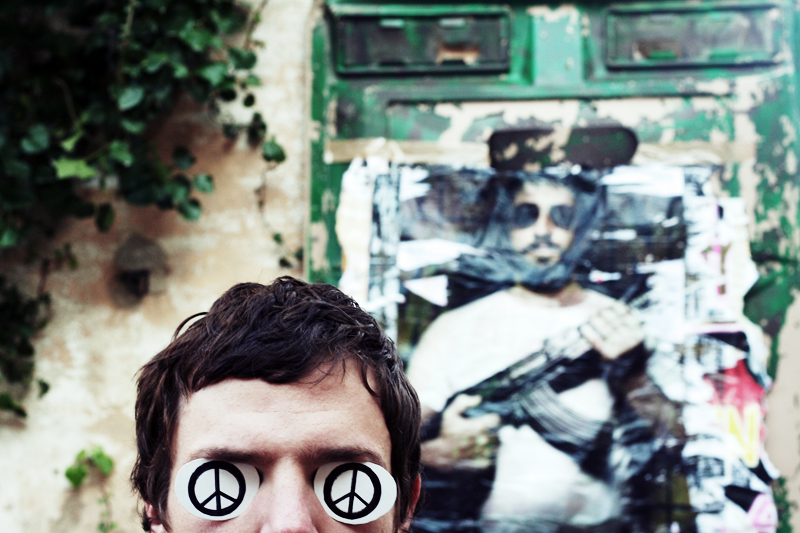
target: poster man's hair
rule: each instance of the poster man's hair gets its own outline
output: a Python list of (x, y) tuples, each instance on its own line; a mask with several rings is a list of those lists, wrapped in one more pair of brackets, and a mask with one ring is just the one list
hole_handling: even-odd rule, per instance
[[(408, 509), (413, 483), (420, 469), (420, 445), (419, 441), (420, 407), (416, 394), (406, 378), (393, 343), (383, 333), (376, 322), (351, 299), (331, 285), (309, 284), (290, 277), (281, 277), (269, 285), (246, 283), (235, 285), (219, 298), (208, 312), (192, 316), (179, 326), (171, 343), (142, 368), (138, 381), (138, 392), (135, 409), (138, 455), (131, 477), (132, 484), (143, 499), (154, 507), (165, 526), (169, 527), (166, 510), (175, 437), (181, 401), (201, 389), (227, 379), (260, 379), (273, 384), (294, 383), (320, 366), (343, 364), (347, 358), (357, 361), (364, 385), (378, 400), (390, 435), (392, 472), (399, 485), (395, 522), (401, 524), (414, 509)], [(142, 526), (148, 532), (151, 524), (143, 511)], [(197, 317), (182, 333), (183, 326)]]

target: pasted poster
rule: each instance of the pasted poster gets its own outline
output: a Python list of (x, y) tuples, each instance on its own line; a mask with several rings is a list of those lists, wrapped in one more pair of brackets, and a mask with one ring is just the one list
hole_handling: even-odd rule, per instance
[(764, 454), (764, 395), (769, 386), (760, 331), (742, 315), (743, 296), (758, 276), (749, 254), (747, 220), (741, 200), (714, 196), (714, 167), (618, 167), (600, 172), (560, 166), (531, 172), (416, 165), (403, 166), (372, 159), (354, 161), (344, 177), (337, 227), (346, 267), (340, 284), (378, 318), (396, 340), (423, 407), (423, 484), (426, 496), (412, 530), (419, 532), (774, 532), (778, 520), (769, 485), (777, 474)]

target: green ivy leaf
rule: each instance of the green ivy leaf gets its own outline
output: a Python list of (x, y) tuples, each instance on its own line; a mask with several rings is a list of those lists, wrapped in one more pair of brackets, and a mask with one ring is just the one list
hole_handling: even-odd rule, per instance
[(0, 393), (0, 410), (12, 411), (15, 415), (26, 418), (27, 414), (23, 406), (8, 393)]
[(147, 73), (153, 73), (157, 71), (162, 67), (169, 62), (169, 55), (163, 52), (150, 52), (142, 62), (141, 65)]
[(195, 21), (190, 20), (178, 34), (181, 39), (195, 52), (202, 52), (214, 42), (215, 38), (214, 34), (204, 28), (196, 26)]
[(108, 203), (99, 204), (95, 217), (95, 222), (96, 226), (100, 232), (106, 232), (111, 228), (115, 219), (115, 212), (112, 206)]
[(65, 473), (65, 477), (69, 480), (73, 488), (77, 488), (81, 486), (88, 474), (88, 469), (85, 464), (80, 464), (76, 463), (66, 469)]
[(52, 163), (56, 171), (57, 178), (61, 179), (68, 178), (73, 178), (86, 179), (94, 177), (97, 173), (96, 169), (88, 164), (84, 159), (75, 159), (62, 157), (56, 160)]
[(145, 93), (144, 89), (140, 86), (132, 85), (124, 88), (117, 100), (119, 109), (122, 111), (126, 111), (135, 107), (143, 100)]
[(253, 68), (257, 61), (257, 57), (255, 53), (251, 51), (238, 48), (231, 48), (228, 52), (229, 57), (234, 67), (239, 70), (248, 70)]
[(183, 79), (188, 77), (190, 72), (187, 66), (183, 62), (179, 61), (173, 61), (172, 65), (174, 73), (173, 74), (174, 78), (179, 79)]
[(253, 74), (249, 74), (242, 84), (243, 88), (250, 87), (257, 87), (262, 85), (261, 80), (257, 76)]
[(254, 105), (255, 103), (255, 96), (252, 94), (247, 94), (244, 99), (242, 104), (246, 107), (250, 107)]
[(216, 25), (219, 31), (224, 34), (230, 34), (242, 28), (242, 27), (246, 21), (244, 14), (236, 10), (230, 10), (226, 12), (215, 10), (216, 11), (211, 11), (210, 16)]
[(38, 395), (40, 398), (44, 396), (48, 392), (50, 388), (50, 384), (47, 382), (41, 379), (37, 379), (37, 383), (39, 388), (39, 393)]
[(285, 153), (282, 147), (272, 138), (262, 144), (262, 155), (266, 161), (280, 163), (286, 159)]
[(176, 146), (173, 151), (172, 157), (175, 164), (178, 169), (182, 170), (186, 170), (192, 166), (193, 166), (196, 161), (196, 159), (190, 151), (186, 147), (182, 146)]
[(274, 233), (273, 235), (273, 239), (277, 244), (282, 245), (283, 243), (283, 237), (281, 233)]
[(212, 193), (214, 190), (214, 185), (213, 178), (210, 174), (206, 173), (202, 173), (195, 176), (193, 182), (195, 189), (203, 193)]
[(191, 183), (185, 175), (181, 174), (177, 174), (174, 178), (165, 185), (165, 190), (168, 192), (171, 205), (178, 205), (187, 200), (191, 191)]
[(42, 124), (34, 124), (28, 131), (26, 136), (21, 140), (20, 145), (23, 152), (30, 154), (34, 154), (41, 153), (49, 147), (49, 132), (46, 126)]
[(134, 161), (134, 157), (130, 151), (128, 143), (126, 141), (116, 140), (109, 145), (109, 157), (114, 160), (117, 161), (126, 167), (130, 167)]
[(109, 475), (114, 465), (113, 459), (105, 453), (101, 447), (96, 447), (92, 452), (90, 458), (93, 463), (104, 476)]
[(224, 81), (227, 76), (228, 68), (227, 64), (224, 62), (216, 62), (218, 63), (213, 63), (202, 68), (197, 71), (198, 75), (205, 79), (214, 87), (219, 87)]
[(8, 225), (6, 226), (0, 226), (0, 249), (13, 247), (21, 242), (23, 235), (20, 228)]
[(190, 221), (194, 221), (198, 220), (202, 212), (202, 208), (200, 204), (195, 198), (190, 198), (178, 204), (178, 211), (185, 219)]
[(98, 524), (98, 533), (109, 533), (117, 529), (117, 524), (114, 522), (109, 522), (103, 521)]
[(144, 122), (138, 121), (134, 121), (126, 119), (122, 119), (120, 122), (121, 126), (127, 131), (133, 134), (139, 135), (145, 131), (146, 125)]
[(77, 142), (81, 139), (83, 135), (83, 131), (77, 131), (76, 133), (61, 142), (61, 148), (67, 152), (72, 152)]

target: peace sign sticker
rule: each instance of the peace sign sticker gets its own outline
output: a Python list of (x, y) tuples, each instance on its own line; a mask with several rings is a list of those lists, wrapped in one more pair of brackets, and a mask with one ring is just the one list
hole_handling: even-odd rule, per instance
[(396, 500), (397, 490), (395, 480), (388, 471), (375, 463), (339, 462), (325, 465), (318, 470), (314, 479), (314, 490), (327, 514), (339, 522), (354, 525), (369, 523), (379, 518), (391, 510)]
[(179, 471), (176, 477), (175, 489), (178, 501), (189, 513), (196, 517), (214, 521), (228, 520), (240, 515), (255, 496), (259, 486), (259, 476), (255, 467), (246, 464), (204, 459), (197, 459), (185, 464)]

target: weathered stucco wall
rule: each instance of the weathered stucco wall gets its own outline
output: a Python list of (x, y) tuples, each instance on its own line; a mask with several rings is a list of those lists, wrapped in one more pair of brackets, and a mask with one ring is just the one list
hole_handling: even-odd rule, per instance
[[(158, 147), (168, 156), (174, 143), (187, 144), (199, 158), (193, 172), (209, 172), (215, 177), (216, 192), (200, 198), (204, 211), (198, 223), (185, 222), (176, 213), (120, 206), (113, 231), (99, 236), (91, 221), (69, 223), (58, 237), (58, 243), (71, 242), (79, 263), (77, 270), (64, 269), (50, 274), (46, 285), (53, 298), (53, 318), (36, 343), (37, 376), (50, 383), (52, 389), (39, 400), (33, 392), (27, 399), (28, 417), (24, 422), (4, 414), (0, 420), (0, 529), (6, 533), (34, 533), (96, 531), (103, 507), (98, 503), (101, 493), (98, 483), (90, 480), (78, 491), (71, 489), (64, 472), (79, 451), (100, 445), (117, 462), (107, 485), (112, 496), (113, 518), (122, 533), (141, 531), (128, 479), (135, 457), (133, 414), (135, 372), (168, 343), (175, 327), (187, 316), (204, 310), (233, 283), (248, 281), (267, 282), (282, 274), (301, 275), (300, 268), (280, 268), (279, 257), (301, 248), (306, 209), (305, 90), (307, 63), (306, 27), (312, 0), (269, 0), (254, 38), (265, 42), (256, 69), (264, 84), (256, 93), (256, 106), (287, 153), (287, 161), (267, 174), (263, 208), (259, 208), (257, 189), (264, 184), (265, 161), (244, 142), (227, 141), (205, 115), (187, 104), (157, 132)], [(155, 241), (167, 252), (169, 269), (164, 293), (147, 295), (139, 305), (124, 308), (115, 304), (109, 289), (113, 274), (114, 251), (134, 232)], [(28, 271), (6, 265), (0, 268), (36, 288), (39, 269)], [(283, 234), (284, 250), (273, 241), (275, 231)]]
[[(302, 247), (307, 206), (307, 156), (306, 127), (309, 66), (308, 23), (314, 0), (269, 0), (255, 38), (267, 44), (259, 53), (258, 73), (265, 85), (257, 91), (257, 107), (287, 154), (287, 161), (269, 173), (258, 151), (224, 138), (205, 116), (187, 104), (158, 133), (159, 147), (168, 155), (174, 143), (188, 144), (199, 158), (193, 171), (213, 173), (218, 188), (212, 195), (202, 197), (204, 212), (198, 223), (184, 222), (176, 213), (118, 205), (118, 217), (112, 232), (98, 236), (91, 221), (69, 223), (59, 237), (58, 243), (72, 242), (80, 264), (76, 270), (65, 269), (50, 274), (46, 287), (53, 297), (53, 320), (37, 341), (37, 376), (51, 383), (51, 391), (39, 400), (32, 392), (26, 404), (30, 414), (24, 422), (0, 413), (0, 530), (11, 533), (95, 531), (103, 508), (96, 502), (102, 495), (96, 480), (74, 492), (63, 475), (78, 451), (100, 445), (117, 463), (107, 486), (112, 495), (113, 517), (121, 533), (140, 531), (135, 501), (127, 481), (135, 456), (133, 413), (135, 371), (166, 344), (180, 320), (207, 307), (227, 288), (240, 281), (269, 281), (281, 274), (301, 275), (300, 268), (280, 268), (279, 258)], [(794, 302), (781, 333), (778, 378), (770, 398), (768, 453), (788, 479), (793, 501), (800, 501), (800, 398), (795, 381), (800, 365), (795, 352), (800, 340), (800, 303)], [(118, 307), (110, 293), (114, 252), (134, 232), (156, 241), (167, 252), (170, 269), (165, 292), (148, 296), (136, 307)], [(38, 270), (15, 267), (10, 273), (34, 288), (38, 283)], [(756, 209), (754, 181), (741, 184), (752, 209)], [(727, 136), (719, 143), (737, 157), (746, 158), (751, 151), (727, 145)], [(275, 232), (283, 235), (283, 249), (272, 240)], [(796, 512), (794, 529), (800, 532), (800, 517)], [(639, 157), (661, 158), (640, 150)]]
[[(779, 336), (779, 346), (780, 362), (778, 366), (776, 379), (772, 390), (768, 397), (769, 405), (769, 413), (766, 420), (768, 431), (766, 443), (766, 450), (775, 465), (787, 479), (787, 487), (789, 491), (789, 499), (793, 502), (800, 502), (800, 387), (797, 380), (800, 375), (800, 359), (798, 352), (800, 341), (800, 295), (795, 291), (793, 295), (795, 299), (787, 314), (785, 324)], [(800, 508), (794, 508), (791, 523), (793, 531), (800, 531)]]

